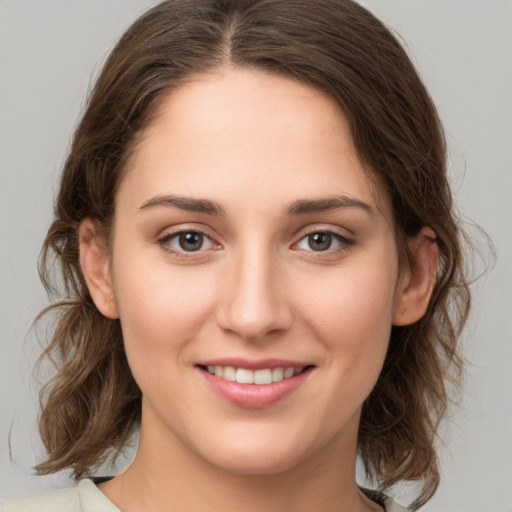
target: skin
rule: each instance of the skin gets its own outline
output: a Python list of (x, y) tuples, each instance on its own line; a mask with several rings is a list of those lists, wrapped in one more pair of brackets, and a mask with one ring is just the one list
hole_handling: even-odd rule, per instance
[[(354, 474), (361, 405), (374, 386), (384, 362), (392, 324), (404, 325), (420, 319), (428, 303), (437, 266), (437, 248), (427, 227), (409, 241), (413, 265), (399, 268), (390, 201), (377, 182), (370, 182), (354, 148), (348, 123), (337, 105), (322, 93), (296, 81), (258, 71), (234, 68), (195, 78), (170, 94), (137, 149), (116, 197), (116, 211), (109, 244), (100, 237), (92, 220), (83, 221), (80, 232), (82, 268), (95, 303), (107, 318), (120, 318), (131, 370), (143, 393), (141, 436), (137, 458), (126, 472), (101, 486), (101, 490), (124, 511), (148, 510), (199, 511), (362, 511), (382, 509), (359, 493)], [(314, 367), (296, 391), (267, 407), (251, 409), (233, 404), (213, 391), (196, 365), (200, 361), (233, 356), (253, 361), (275, 358), (306, 362)], [(320, 211), (297, 212), (297, 201), (329, 200), (342, 197), (345, 205)], [(200, 250), (188, 252), (179, 246), (179, 232), (200, 232), (206, 235)], [(183, 210), (183, 198), (210, 200), (221, 212)], [(308, 235), (329, 232), (338, 234), (325, 251), (317, 251)]]

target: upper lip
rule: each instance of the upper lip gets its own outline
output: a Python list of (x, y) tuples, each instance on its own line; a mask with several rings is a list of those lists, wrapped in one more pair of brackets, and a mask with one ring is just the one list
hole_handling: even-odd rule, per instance
[(300, 368), (313, 365), (309, 362), (305, 362), (282, 359), (265, 359), (256, 361), (254, 360), (249, 360), (241, 358), (222, 358), (220, 359), (211, 359), (198, 362), (196, 366), (221, 366), (225, 367), (228, 366), (253, 370), (264, 369), (272, 369), (280, 367), (289, 367)]

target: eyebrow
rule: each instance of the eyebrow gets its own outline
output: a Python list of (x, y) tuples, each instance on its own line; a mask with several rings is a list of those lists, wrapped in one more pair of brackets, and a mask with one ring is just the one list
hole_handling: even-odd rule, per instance
[(374, 214), (374, 209), (369, 204), (349, 196), (342, 195), (324, 198), (297, 200), (286, 208), (285, 213), (292, 216), (305, 214), (326, 212), (339, 209), (351, 208), (360, 209), (366, 212), (372, 217)]
[(182, 210), (219, 216), (225, 216), (225, 211), (223, 207), (217, 203), (206, 199), (199, 199), (181, 196), (171, 195), (159, 195), (143, 203), (139, 210), (145, 210), (157, 207), (174, 207)]
[[(369, 204), (349, 196), (342, 195), (324, 198), (312, 199), (304, 199), (295, 201), (288, 206), (284, 211), (285, 215), (291, 216), (295, 216), (313, 213), (321, 213), (339, 209), (354, 208), (361, 209), (373, 217), (374, 209)], [(195, 198), (173, 195), (160, 195), (152, 198), (142, 204), (139, 210), (145, 210), (160, 207), (174, 207), (182, 210), (218, 216), (225, 216), (226, 212), (221, 205), (213, 201), (207, 199)]]

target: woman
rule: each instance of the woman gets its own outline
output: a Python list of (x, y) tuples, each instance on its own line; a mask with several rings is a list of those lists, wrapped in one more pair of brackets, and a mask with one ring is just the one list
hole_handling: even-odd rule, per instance
[[(63, 269), (66, 296), (49, 309), (58, 312), (56, 327), (46, 355), (58, 360), (59, 371), (44, 391), (40, 429), (49, 457), (37, 467), (42, 474), (70, 468), (81, 481), (76, 489), (4, 504), (3, 511), (63, 506), (63, 510), (261, 510), (336, 511), (403, 510), (384, 495), (359, 488), (355, 479), (356, 455), (360, 454), (368, 474), (383, 491), (399, 481), (421, 480), (413, 511), (429, 499), (440, 480), (433, 440), (448, 399), (443, 383), (460, 368), (457, 339), (467, 314), (469, 297), (462, 270), (460, 238), (446, 177), (444, 139), (435, 108), (404, 51), (386, 28), (367, 11), (353, 1), (171, 1), (164, 2), (146, 13), (123, 36), (104, 66), (74, 139), (62, 178), (55, 219), (43, 247), (42, 278), (52, 291), (48, 270), (55, 256)], [(104, 482), (82, 479), (120, 449), (138, 425), (141, 439), (135, 460), (126, 471)]]

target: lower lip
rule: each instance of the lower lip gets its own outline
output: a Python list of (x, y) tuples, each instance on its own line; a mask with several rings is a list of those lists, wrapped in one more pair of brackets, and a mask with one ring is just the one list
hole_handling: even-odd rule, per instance
[(303, 382), (307, 379), (313, 368), (311, 367), (306, 369), (301, 373), (292, 377), (276, 382), (269, 384), (260, 385), (254, 384), (242, 384), (226, 380), (213, 375), (206, 371), (198, 368), (207, 382), (215, 392), (235, 405), (246, 408), (263, 408), (271, 405), (281, 400), (299, 388)]

